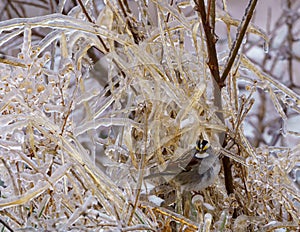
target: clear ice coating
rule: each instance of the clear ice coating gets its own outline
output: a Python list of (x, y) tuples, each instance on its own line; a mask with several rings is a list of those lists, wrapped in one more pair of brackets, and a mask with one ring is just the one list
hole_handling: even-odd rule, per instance
[(263, 45), (263, 49), (265, 53), (269, 53), (269, 41), (265, 40), (264, 39)]
[[(300, 113), (298, 88), (294, 88), (291, 79), (286, 79), (286, 62), (276, 58), (287, 58), (282, 52), (289, 32), (285, 24), (297, 19), (296, 11), (289, 11), (289, 20), (285, 20), (285, 13), (290, 10), (286, 4), (280, 23), (285, 29), (273, 30), (270, 46), (267, 35), (251, 22), (243, 40), (244, 48), (235, 59), (235, 65), (222, 86), (214, 85), (208, 62), (205, 33), (195, 1), (103, 1), (59, 1), (56, 13), (30, 18), (21, 17), (8, 20), (1, 20), (11, 14), (11, 4), (2, 9), (0, 25), (0, 211), (6, 213), (3, 221), (15, 231), (21, 230), (74, 231), (98, 230), (121, 231), (157, 231), (163, 226), (167, 230), (171, 227), (170, 220), (175, 222), (176, 229), (183, 228), (194, 230), (223, 230), (244, 231), (251, 227), (256, 231), (288, 228), (296, 231), (299, 226), (299, 194), (294, 185), (299, 186), (299, 135), (297, 122), (291, 128), (287, 125), (290, 119)], [(145, 183), (144, 177), (181, 159), (201, 135), (210, 140), (213, 150), (208, 152), (223, 152), (232, 160), (233, 185), (235, 193), (239, 193), (239, 199), (235, 199), (235, 194), (227, 194), (223, 183), (224, 173), (222, 169), (217, 181), (204, 191), (198, 192), (192, 200), (196, 210), (190, 211), (187, 219), (181, 212), (179, 201), (174, 200), (178, 184), (171, 181)], [(219, 69), (223, 70), (231, 45), (227, 40), (229, 29), (241, 24), (239, 20), (231, 18), (226, 9), (231, 1), (223, 2), (223, 8), (216, 4), (216, 25), (225, 23), (227, 29), (216, 44)], [(190, 156), (191, 162), (177, 165), (179, 171), (189, 174), (189, 170), (200, 171), (194, 159), (204, 159), (210, 156), (207, 152)], [(226, 133), (229, 145), (223, 149), (219, 143), (219, 132)], [(52, 11), (44, 0), (35, 5), (39, 10)], [(29, 6), (26, 2), (14, 1), (16, 5), (21, 4), (19, 14), (23, 14)], [(264, 39), (263, 50), (260, 42), (252, 43), (252, 33)], [(241, 208), (239, 217), (232, 222), (232, 209)], [(204, 10), (213, 10), (213, 1), (205, 1)], [(169, 211), (167, 205), (176, 206), (176, 213)], [(255, 210), (255, 218), (243, 213)], [(221, 100), (221, 107), (215, 105), (216, 98)], [(201, 165), (206, 169), (212, 166), (208, 162)], [(1, 223), (0, 228), (6, 231), (5, 225)], [(271, 45), (272, 54), (266, 56), (269, 50)], [(203, 216), (200, 212), (211, 211)], [(243, 180), (239, 178), (242, 170)], [(99, 61), (100, 67), (94, 66)], [(277, 70), (284, 71), (277, 75)], [(152, 206), (151, 202), (161, 207)]]

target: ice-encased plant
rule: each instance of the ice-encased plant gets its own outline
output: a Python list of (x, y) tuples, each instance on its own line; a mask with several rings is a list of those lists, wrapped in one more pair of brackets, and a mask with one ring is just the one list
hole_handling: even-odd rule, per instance
[[(219, 89), (210, 61), (211, 47), (207, 46), (207, 32), (200, 13), (187, 2), (172, 5), (164, 1), (153, 1), (148, 5), (142, 1), (135, 2), (128, 6), (126, 1), (108, 1), (101, 9), (94, 8), (90, 1), (72, 7), (67, 16), (60, 13), (31, 18), (16, 18), (0, 22), (0, 45), (2, 54), (0, 58), (0, 212), (3, 230), (93, 231), (98, 230), (151, 230), (176, 228), (205, 231), (230, 229), (234, 231), (250, 229), (272, 230), (278, 228), (290, 228), (295, 230), (299, 224), (299, 193), (290, 176), (299, 160), (299, 147), (277, 146), (253, 146), (248, 127), (259, 108), (256, 103), (264, 102), (259, 99), (261, 89), (269, 96), (271, 109), (283, 120), (283, 133), (289, 133), (286, 128), (287, 114), (284, 107), (299, 113), (297, 106), (300, 97), (286, 85), (264, 73), (241, 50), (234, 60), (234, 71), (230, 72)], [(215, 185), (200, 193), (195, 194), (190, 207), (184, 206), (185, 212), (175, 211), (152, 204), (150, 190), (144, 188), (143, 177), (154, 170), (162, 171), (169, 162), (179, 157), (194, 145), (200, 134), (205, 135), (216, 149), (224, 145), (223, 153), (235, 160), (231, 169), (233, 192), (228, 192), (228, 182), (224, 183), (224, 175), (229, 171), (224, 167)], [(239, 26), (239, 21), (233, 19), (223, 10), (216, 7), (217, 14), (210, 16), (226, 24), (230, 36), (229, 28)], [(227, 57), (234, 46), (229, 41), (225, 51), (217, 54), (220, 73), (228, 67)], [(255, 25), (250, 24), (246, 31), (268, 39)], [(219, 137), (227, 133), (225, 144), (220, 144)], [(243, 28), (244, 18), (239, 29)]]

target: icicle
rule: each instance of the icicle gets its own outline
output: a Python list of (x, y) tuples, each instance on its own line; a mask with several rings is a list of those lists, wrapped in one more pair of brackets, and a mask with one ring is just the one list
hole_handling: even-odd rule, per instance
[(269, 52), (269, 41), (265, 40), (264, 39), (263, 48), (264, 52), (267, 53)]

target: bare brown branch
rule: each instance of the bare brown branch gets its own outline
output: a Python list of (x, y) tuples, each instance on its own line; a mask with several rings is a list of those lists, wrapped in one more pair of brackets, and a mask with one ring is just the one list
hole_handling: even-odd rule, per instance
[(245, 12), (244, 16), (237, 30), (237, 34), (228, 58), (220, 81), (220, 82), (222, 86), (226, 85), (224, 83), (227, 77), (236, 58), (238, 51), (243, 40), (249, 24), (253, 15), (257, 2), (257, 0), (250, 0), (246, 9)]
[(195, 1), (196, 5), (196, 10), (200, 15), (205, 34), (206, 38), (208, 57), (208, 61), (207, 63), (211, 72), (213, 77), (220, 87), (222, 87), (222, 83), (220, 83), (220, 78), (218, 60), (216, 50), (216, 41), (217, 43), (215, 36), (213, 32), (214, 31), (210, 24), (209, 20), (206, 19), (208, 19), (205, 7), (204, 0), (197, 0)]

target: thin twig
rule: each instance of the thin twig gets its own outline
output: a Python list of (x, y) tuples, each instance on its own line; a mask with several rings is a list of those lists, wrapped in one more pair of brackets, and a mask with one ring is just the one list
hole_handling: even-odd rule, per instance
[(210, 25), (209, 20), (207, 20), (206, 10), (205, 7), (204, 0), (195, 1), (196, 5), (195, 11), (196, 10), (200, 14), (205, 34), (206, 38), (208, 57), (208, 61), (207, 63), (209, 67), (213, 77), (215, 80), (219, 85), (220, 87), (220, 77), (219, 68), (216, 50), (215, 43), (216, 45), (216, 39), (213, 33), (211, 32), (213, 31)]
[[(224, 81), (221, 81), (219, 70), (218, 62), (215, 44), (216, 44), (216, 38), (215, 40), (214, 30), (211, 26), (209, 21), (206, 15), (205, 5), (203, 0), (195, 1), (196, 5), (196, 9), (200, 14), (204, 30), (206, 37), (207, 48), (208, 54), (208, 65), (215, 81), (213, 83), (218, 86), (215, 86), (215, 90), (220, 92), (221, 88), (225, 86)], [(232, 177), (231, 164), (229, 157), (223, 157), (222, 161), (223, 163), (226, 189), (228, 194), (234, 193), (233, 176)], [(221, 94), (214, 93), (217, 95), (216, 103), (221, 106)], [(220, 139), (223, 148), (227, 145), (227, 142), (222, 139)], [(224, 119), (222, 113), (218, 115), (224, 123)], [(220, 135), (223, 137), (225, 136)]]
[(5, 227), (11, 232), (15, 231), (12, 229), (11, 228), (7, 223), (0, 218), (0, 223)]
[[(292, 18), (293, 16), (292, 14), (288, 14), (286, 19), (286, 23), (288, 28), (287, 40), (288, 46), (288, 54), (287, 58), (288, 62), (288, 71), (289, 79), (291, 83), (294, 83), (293, 72), (294, 68), (293, 67), (293, 46), (294, 40), (293, 31), (293, 27), (294, 23)], [(287, 9), (290, 11), (288, 12), (292, 12), (292, 4), (291, 0), (288, 0), (286, 4), (287, 4)]]
[(251, 19), (253, 15), (253, 13), (257, 3), (257, 0), (250, 0), (246, 9), (242, 20), (237, 30), (237, 34), (228, 58), (219, 85), (223, 86), (225, 85), (224, 83), (229, 73), (234, 62), (243, 39), (246, 32)]
[[(89, 15), (84, 5), (81, 0), (77, 0), (84, 14), (88, 20), (89, 22), (94, 23), (92, 19)], [(98, 35), (97, 36), (98, 38), (103, 47), (106, 52), (109, 52), (109, 47), (108, 49), (102, 38)], [(98, 50), (102, 53), (102, 51), (101, 51), (96, 47), (94, 47)]]
[[(126, 20), (126, 24), (127, 24), (130, 31), (131, 32), (135, 43), (138, 44), (141, 39), (139, 36), (138, 31), (134, 28), (133, 24), (130, 19), (129, 16), (129, 15), (131, 12), (128, 5), (127, 1), (124, 1), (118, 0), (119, 5), (123, 13)], [(125, 8), (126, 5), (126, 10)]]
[[(245, 14), (237, 30), (236, 40), (234, 42), (231, 50), (221, 78), (219, 82), (219, 86), (225, 86), (225, 81), (229, 73), (234, 62), (241, 44), (253, 14), (257, 1), (258, 0), (250, 0), (246, 9)], [(230, 194), (234, 193), (233, 177), (232, 174), (231, 167), (232, 165), (229, 158), (225, 156), (222, 160), (223, 165), (224, 169), (224, 175), (226, 190), (228, 194)], [(238, 216), (236, 211), (235, 209), (233, 216), (235, 218)], [(225, 143), (222, 145), (225, 145), (226, 141)]]

